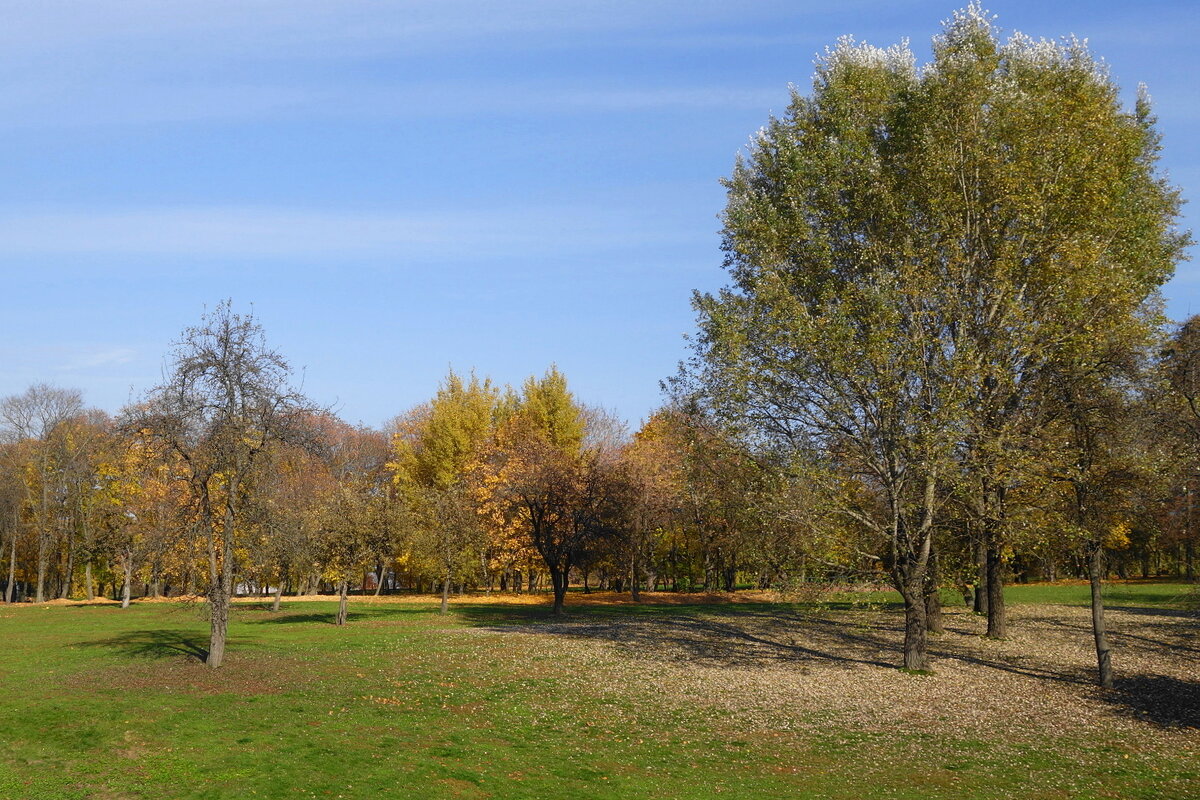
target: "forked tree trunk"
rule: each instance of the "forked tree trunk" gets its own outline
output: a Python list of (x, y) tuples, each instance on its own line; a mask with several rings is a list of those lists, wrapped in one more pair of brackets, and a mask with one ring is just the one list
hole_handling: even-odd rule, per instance
[(567, 574), (556, 567), (551, 567), (550, 570), (554, 597), (553, 610), (553, 614), (557, 616), (563, 615), (564, 609), (565, 594), (567, 589)]
[(335, 621), (337, 626), (342, 626), (346, 624), (348, 615), (348, 610), (347, 606), (348, 598), (348, 590), (349, 582), (348, 578), (343, 578), (340, 583), (339, 588), (339, 606)]
[(1102, 586), (1103, 551), (1099, 542), (1092, 542), (1089, 547), (1089, 556), (1088, 560), (1091, 595), (1091, 615), (1098, 670), (1098, 682), (1104, 688), (1113, 688), (1113, 679), (1109, 646), (1107, 642), (1103, 600), (1101, 592)]

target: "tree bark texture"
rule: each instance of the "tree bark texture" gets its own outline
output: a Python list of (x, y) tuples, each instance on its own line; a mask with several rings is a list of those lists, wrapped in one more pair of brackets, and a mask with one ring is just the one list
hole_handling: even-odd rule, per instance
[(989, 638), (1002, 639), (1008, 634), (1003, 592), (1002, 561), (999, 541), (992, 536), (986, 545), (987, 617), (988, 621), (986, 634)]
[(1094, 642), (1097, 658), (1099, 684), (1104, 688), (1112, 688), (1113, 680), (1110, 649), (1107, 641), (1103, 599), (1101, 592), (1102, 586), (1103, 550), (1099, 542), (1093, 542), (1089, 548), (1089, 579), (1091, 591), (1091, 612)]

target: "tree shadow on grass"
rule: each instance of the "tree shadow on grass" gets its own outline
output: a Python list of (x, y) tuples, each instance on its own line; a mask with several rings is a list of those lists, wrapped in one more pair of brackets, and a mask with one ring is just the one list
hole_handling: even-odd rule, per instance
[[(284, 625), (293, 624), (325, 624), (334, 625), (336, 621), (336, 611), (310, 612), (306, 613), (290, 612), (282, 608), (280, 612), (257, 614), (244, 621), (248, 624)], [(347, 614), (347, 623), (377, 621), (384, 621), (411, 618), (415, 616), (428, 616), (436, 612), (431, 608), (386, 608), (354, 610), (352, 605)]]
[(738, 666), (784, 662), (822, 661), (889, 667), (893, 665), (860, 652), (848, 653), (819, 646), (820, 642), (799, 644), (792, 632), (799, 619), (791, 611), (717, 607), (707, 608), (699, 614), (700, 608), (671, 606), (582, 607), (562, 617), (554, 617), (547, 608), (524, 606), (463, 606), (455, 610), (459, 615), (478, 627), (501, 632), (512, 631), (606, 641), (623, 645), (649, 657), (673, 656), (711, 665)]
[[(102, 648), (109, 649), (131, 658), (149, 658), (153, 659), (183, 656), (204, 662), (208, 655), (208, 635), (203, 633), (185, 633), (173, 630), (160, 629), (133, 631), (104, 639), (78, 643), (76, 646)], [(228, 637), (227, 646), (242, 643), (238, 637)]]
[[(518, 632), (603, 641), (622, 645), (644, 658), (684, 659), (713, 666), (738, 667), (779, 665), (803, 668), (822, 662), (848, 667), (859, 665), (892, 669), (900, 666), (904, 619), (889, 608), (873, 614), (838, 613), (837, 609), (754, 606), (695, 607), (680, 615), (677, 607), (662, 606), (653, 613), (630, 606), (619, 606), (600, 613), (595, 607), (577, 608), (564, 617), (553, 617), (547, 608), (522, 606), (510, 607), (485, 606), (459, 607), (456, 612), (476, 627), (501, 632)], [(929, 641), (929, 654), (935, 665), (939, 659), (958, 661), (1030, 678), (1070, 684), (1090, 683), (1087, 672), (1050, 667), (1018, 654), (982, 654), (976, 649), (977, 635), (964, 629)]]
[(1165, 727), (1177, 728), (1200, 729), (1200, 683), (1165, 676), (1151, 675), (1139, 675), (1130, 678), (1118, 679), (1113, 689), (1101, 695), (1101, 699), (1113, 706), (1118, 713)]

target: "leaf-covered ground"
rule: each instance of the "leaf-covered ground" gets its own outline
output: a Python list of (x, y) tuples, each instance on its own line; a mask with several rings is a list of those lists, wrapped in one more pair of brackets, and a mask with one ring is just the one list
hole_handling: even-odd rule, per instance
[(0, 798), (442, 797), (547, 798), (569, 797), (1056, 798), (1200, 797), (1200, 620), (1179, 606), (1180, 588), (1135, 587), (1110, 612), (1118, 686), (1111, 692), (1093, 687), (1089, 618), (1078, 602), (1078, 587), (1039, 589), (1038, 604), (1020, 604), (1022, 587), (1013, 590), (1012, 635), (1006, 642), (983, 639), (983, 619), (948, 608), (946, 634), (931, 639), (933, 676), (908, 675), (897, 670), (900, 614), (884, 597), (857, 596), (824, 603), (695, 602), (695, 598), (654, 595), (638, 606), (607, 596), (571, 597), (571, 615), (555, 620), (541, 598), (459, 599), (448, 618), (437, 615), (434, 600), (352, 601), (351, 625), (332, 626), (333, 602), (292, 602), (276, 614), (257, 604), (242, 604), (235, 615), (226, 666), (214, 672), (200, 662), (207, 639), (200, 606), (150, 602), (125, 610), (110, 606), (0, 607)]

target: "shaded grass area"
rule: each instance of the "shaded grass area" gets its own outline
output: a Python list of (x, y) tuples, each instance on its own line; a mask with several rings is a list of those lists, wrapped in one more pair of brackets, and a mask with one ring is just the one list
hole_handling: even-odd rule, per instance
[[(1160, 613), (1173, 610), (1192, 611), (1200, 608), (1200, 585), (1181, 582), (1137, 581), (1105, 582), (1102, 593), (1107, 607), (1144, 613)], [(1008, 584), (1004, 590), (1006, 604), (1019, 604), (1090, 606), (1090, 587), (1085, 581), (1067, 583)], [(822, 601), (830, 607), (851, 608), (874, 606), (899, 608), (903, 605), (899, 593), (893, 590), (854, 592), (831, 592)], [(963, 595), (954, 590), (942, 588), (943, 604), (951, 607), (964, 605)]]
[[(803, 615), (811, 629), (873, 649), (887, 638), (866, 619), (855, 625), (796, 604), (646, 604), (574, 606), (567, 627), (544, 606), (460, 603), (448, 618), (437, 615), (435, 601), (361, 605), (344, 629), (331, 625), (336, 602), (286, 603), (278, 614), (256, 605), (238, 606), (232, 620), (225, 668), (212, 671), (202, 664), (208, 631), (200, 608), (168, 604), (0, 609), (0, 794), (2, 798), (128, 800), (144, 798), (346, 797), (396, 793), (410, 798), (710, 798), (716, 796), (807, 798), (1171, 797), (1200, 779), (1194, 758), (1181, 751), (1177, 757), (1102, 736), (1003, 742), (944, 731), (855, 727), (816, 711), (793, 729), (750, 724), (736, 713), (720, 712), (653, 686), (654, 667), (620, 661), (670, 631), (712, 669), (799, 665), (844, 657), (813, 640), (796, 641), (762, 633), (754, 625), (786, 625)], [(1111, 701), (1125, 709), (1196, 691), (1194, 686), (1160, 684), (1119, 686)], [(893, 670), (888, 658), (868, 657), (849, 665), (857, 669)], [(616, 641), (629, 647), (615, 656), (599, 648)], [(853, 613), (862, 598), (845, 601)]]

